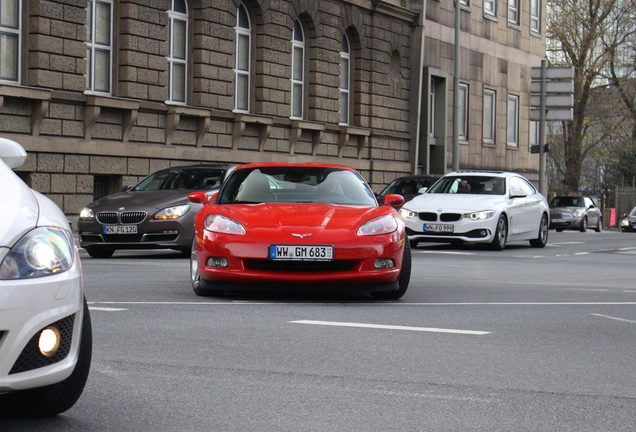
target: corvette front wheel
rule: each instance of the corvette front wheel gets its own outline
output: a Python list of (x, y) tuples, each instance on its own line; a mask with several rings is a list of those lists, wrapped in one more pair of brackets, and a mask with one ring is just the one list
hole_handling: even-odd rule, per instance
[(388, 300), (396, 300), (402, 297), (405, 293), (409, 285), (411, 273), (411, 260), (412, 262), (411, 251), (409, 241), (405, 241), (404, 248), (401, 271), (397, 283), (398, 287), (396, 290), (371, 292), (372, 296), (377, 299)]
[(195, 243), (196, 245), (196, 238), (193, 242), (191, 251), (190, 256), (190, 264), (191, 282), (193, 290), (198, 296), (219, 296), (223, 294), (223, 290), (215, 289), (213, 283), (201, 279), (200, 274), (198, 268), (197, 253)]

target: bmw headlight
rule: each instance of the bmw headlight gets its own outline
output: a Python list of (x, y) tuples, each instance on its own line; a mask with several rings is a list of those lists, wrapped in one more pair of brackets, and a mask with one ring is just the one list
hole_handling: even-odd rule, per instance
[(94, 218), (94, 214), (93, 210), (87, 207), (86, 207), (81, 210), (80, 215), (79, 214), (80, 219), (92, 219)]
[(54, 227), (40, 227), (34, 229), (23, 236), (11, 249), (0, 264), (0, 280), (9, 280), (35, 278), (53, 275), (66, 271), (72, 267), (74, 259), (74, 251), (72, 237), (68, 231)]
[(399, 212), (401, 217), (404, 219), (411, 219), (416, 217), (417, 215), (417, 213), (404, 208), (401, 208)]
[(466, 218), (477, 221), (480, 220), (485, 220), (491, 218), (495, 215), (495, 211), (490, 210), (486, 210), (484, 211), (480, 211), (468, 213), (463, 214), (464, 218)]
[(183, 205), (166, 208), (160, 211), (153, 216), (153, 220), (170, 220), (177, 219), (181, 217), (187, 213), (191, 206), (186, 204), (187, 205)]

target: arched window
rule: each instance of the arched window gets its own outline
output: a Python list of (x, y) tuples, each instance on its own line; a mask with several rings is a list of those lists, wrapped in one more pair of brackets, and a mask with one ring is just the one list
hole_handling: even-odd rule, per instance
[(87, 38), (86, 42), (87, 46), (87, 91), (106, 93), (110, 94), (112, 81), (112, 45), (113, 23), (113, 4), (112, 0), (88, 0), (87, 5)]
[(339, 108), (340, 114), (340, 125), (349, 125), (349, 111), (351, 96), (351, 65), (350, 46), (349, 41), (346, 35), (343, 35), (341, 44), (340, 57), (340, 88), (339, 86), (340, 100)]
[(21, 18), (22, 14), (21, 9), (22, 4), (21, 0), (2, 0), (0, 3), (0, 82), (13, 83), (19, 83), (20, 79), (20, 62), (21, 40)]
[(305, 58), (305, 39), (303, 29), (301, 23), (297, 20), (294, 25), (292, 41), (292, 56), (291, 111), (291, 118), (302, 119), (304, 112), (304, 80)]
[(169, 20), (169, 55), (168, 59), (169, 65), (169, 101), (174, 102), (185, 103), (187, 90), (186, 81), (187, 74), (188, 28), (188, 14), (186, 0), (171, 0), (171, 8), (168, 12)]
[(250, 75), (251, 53), (251, 25), (249, 15), (245, 7), (242, 3), (237, 10), (236, 26), (235, 29), (236, 37), (235, 70), (235, 111), (249, 112), (250, 108)]

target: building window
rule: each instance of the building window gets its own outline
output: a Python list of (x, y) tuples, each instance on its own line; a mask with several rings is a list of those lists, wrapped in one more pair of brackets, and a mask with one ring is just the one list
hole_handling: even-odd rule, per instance
[(496, 0), (484, 0), (484, 13), (491, 16), (496, 16)]
[(532, 32), (537, 33), (541, 33), (541, 0), (530, 0), (530, 28)]
[(340, 94), (340, 125), (349, 125), (349, 103), (351, 95), (350, 90), (351, 63), (350, 58), (350, 47), (348, 39), (346, 35), (343, 35), (342, 39), (340, 55), (340, 86), (339, 90)]
[(459, 0), (459, 4), (463, 6), (468, 6), (470, 5), (469, 0)]
[(512, 24), (519, 25), (519, 0), (508, 0), (508, 22)]
[(172, 6), (170, 11), (168, 11), (169, 21), (170, 43), (170, 50), (168, 59), (169, 67), (169, 102), (186, 103), (187, 81), (187, 57), (188, 45), (187, 41), (188, 29), (188, 14), (186, 0), (172, 0)]
[(251, 26), (249, 16), (247, 10), (242, 3), (237, 10), (237, 17), (235, 30), (236, 34), (235, 85), (235, 111), (249, 112), (250, 108), (250, 74), (251, 52)]
[(112, 34), (113, 12), (112, 0), (88, 0), (87, 5), (87, 38), (86, 42), (87, 48), (87, 90), (102, 93), (111, 93)]
[(530, 121), (529, 136), (529, 151), (532, 151), (532, 146), (538, 146), (539, 144), (539, 122), (537, 121)]
[(292, 44), (292, 61), (291, 114), (291, 118), (302, 119), (304, 111), (304, 79), (305, 57), (305, 39), (301, 23), (297, 20), (294, 25)]
[(518, 145), (518, 128), (519, 100), (519, 96), (515, 95), (508, 95), (507, 118), (507, 145), (517, 147)]
[(21, 0), (0, 0), (0, 83), (19, 83), (20, 79), (20, 62), (21, 40)]
[(429, 137), (435, 137), (435, 124), (436, 114), (435, 110), (436, 92), (436, 84), (435, 79), (431, 76), (429, 85), (428, 110), (428, 133)]
[(492, 144), (495, 140), (495, 130), (496, 108), (496, 92), (493, 90), (485, 89), (483, 99), (483, 140)]
[(467, 84), (459, 83), (459, 116), (458, 120), (459, 128), (459, 132), (458, 139), (464, 141), (468, 141), (468, 123), (469, 101), (469, 88)]

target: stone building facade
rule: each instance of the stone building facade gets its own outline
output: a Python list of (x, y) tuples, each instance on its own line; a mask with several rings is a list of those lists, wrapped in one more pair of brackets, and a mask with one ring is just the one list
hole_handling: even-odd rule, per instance
[[(397, 176), (413, 172), (445, 173), (449, 164), (452, 87), (452, 42), (449, 31), (454, 8), (451, 0), (406, 1), (402, 0), (3, 0), (0, 15), (0, 136), (18, 140), (30, 154), (20, 173), (25, 181), (57, 202), (67, 214), (77, 214), (89, 201), (133, 183), (159, 168), (203, 162), (318, 161), (343, 163), (358, 168), (376, 190)], [(544, 38), (529, 35), (527, 19), (512, 27), (505, 17), (485, 17), (481, 0), (471, 0), (462, 11), (462, 80), (469, 90), (468, 133), (461, 152), (461, 168), (505, 168), (534, 173), (539, 163), (528, 153), (528, 66), (540, 55)], [(493, 141), (482, 141), (482, 96), (484, 89), (496, 90), (496, 128)], [(511, 92), (518, 96), (518, 145), (506, 144), (506, 100)], [(428, 118), (437, 125), (436, 132), (428, 134)]]

